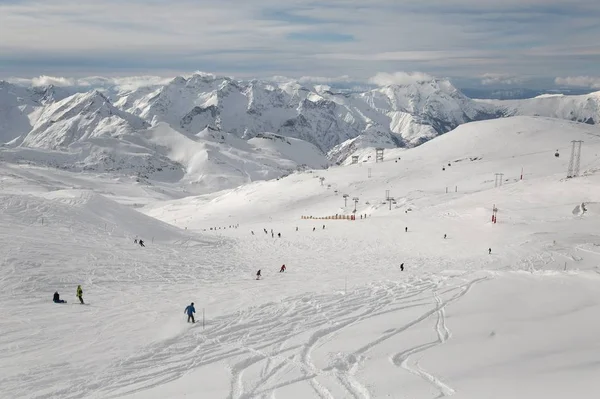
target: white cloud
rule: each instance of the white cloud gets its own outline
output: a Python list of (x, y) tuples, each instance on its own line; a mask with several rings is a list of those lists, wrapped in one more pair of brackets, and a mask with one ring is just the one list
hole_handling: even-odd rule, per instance
[(156, 76), (142, 76), (120, 77), (105, 77), (97, 76), (77, 78), (56, 77), (43, 75), (38, 77), (34, 77), (29, 79), (23, 78), (10, 78), (8, 81), (19, 85), (36, 87), (52, 85), (60, 87), (101, 88), (113, 87), (124, 90), (130, 90), (143, 87), (159, 85), (168, 83), (173, 78), (168, 78)]
[(321, 77), (307, 76), (303, 76), (298, 79), (298, 82), (302, 84), (320, 84), (343, 83), (347, 83), (353, 81), (347, 74), (342, 76), (334, 77)]
[(557, 77), (555, 80), (555, 84), (563, 86), (586, 87), (596, 89), (600, 89), (600, 77), (582, 76), (571, 76), (567, 77)]
[(433, 80), (435, 78), (428, 74), (420, 72), (406, 72), (384, 73), (380, 72), (374, 76), (369, 79), (369, 83), (375, 84), (380, 86), (395, 85), (408, 85), (414, 83), (424, 82)]
[(521, 84), (525, 82), (525, 78), (507, 74), (487, 73), (481, 76), (481, 85), (493, 85), (495, 84), (500, 85), (512, 85)]

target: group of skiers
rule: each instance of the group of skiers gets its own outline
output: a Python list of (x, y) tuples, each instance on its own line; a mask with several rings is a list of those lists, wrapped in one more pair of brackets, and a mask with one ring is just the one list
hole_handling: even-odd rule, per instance
[(135, 239), (134, 240), (134, 244), (138, 244), (142, 247), (145, 247), (144, 243), (145, 242), (141, 239), (138, 240), (137, 238)]
[[(271, 228), (270, 233), (273, 239), (275, 237), (275, 233), (274, 232)], [(269, 233), (269, 231), (267, 229), (263, 229), (264, 233), (268, 235)], [(281, 233), (277, 233), (278, 238), (281, 238)], [(251, 235), (255, 235), (254, 231), (252, 229), (251, 231)], [(295, 231), (298, 232), (299, 230), (299, 229), (296, 225)], [(324, 224), (322, 227), (323, 231), (326, 227)], [(316, 231), (316, 227), (313, 227), (313, 232)]]
[[(76, 297), (79, 299), (81, 304), (85, 304), (82, 297), (83, 295), (83, 291), (81, 287), (81, 285), (78, 285), (76, 293)], [(53, 302), (56, 303), (67, 303), (67, 301), (60, 299), (60, 294), (56, 291), (53, 296)]]
[[(256, 274), (256, 280), (258, 280), (262, 277), (261, 270), (259, 269)], [(287, 268), (285, 264), (284, 264), (280, 267), (280, 271), (278, 272), (282, 273), (285, 272)]]

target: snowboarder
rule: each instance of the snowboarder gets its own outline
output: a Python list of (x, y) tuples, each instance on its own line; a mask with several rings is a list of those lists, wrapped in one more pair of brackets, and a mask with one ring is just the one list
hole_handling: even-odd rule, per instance
[(66, 301), (65, 300), (61, 300), (58, 292), (55, 292), (53, 298), (53, 302), (56, 303), (66, 303)]
[(401, 271), (404, 271), (404, 263), (401, 263), (400, 268)]
[(286, 268), (285, 264), (284, 263), (281, 267), (280, 272), (281, 274), (281, 272), (285, 272)]
[(278, 233), (278, 238), (281, 238), (281, 233)]
[(79, 286), (78, 284), (76, 297), (80, 300), (81, 304), (84, 304), (84, 302), (82, 298), (83, 292), (80, 284)]
[(257, 278), (256, 276), (256, 280), (259, 280), (261, 277), (261, 270), (259, 269), (256, 274)]
[(134, 244), (137, 244), (138, 242), (137, 237), (134, 241)]
[(409, 231), (408, 230), (408, 227), (405, 227), (405, 232)]
[(140, 239), (139, 241), (139, 245), (142, 247), (145, 247), (143, 240)]
[(185, 308), (184, 313), (186, 313), (188, 316), (187, 322), (189, 323), (191, 319), (192, 323), (195, 323), (194, 315), (195, 311), (194, 305), (193, 301), (190, 305)]
[(488, 254), (491, 254), (491, 250), (492, 251), (490, 247), (488, 250)]

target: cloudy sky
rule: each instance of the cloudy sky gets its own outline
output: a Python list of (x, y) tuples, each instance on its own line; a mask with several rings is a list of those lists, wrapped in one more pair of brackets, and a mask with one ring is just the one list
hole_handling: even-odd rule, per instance
[(242, 77), (264, 77), (278, 75), (299, 78), (320, 77), (320, 81), (337, 80), (402, 79), (404, 75), (396, 71), (418, 71), (436, 76), (477, 81), (481, 85), (522, 85), (544, 79), (562, 85), (600, 88), (600, 0), (588, 0), (309, 0), (0, 0), (0, 78), (47, 75), (64, 76), (171, 75), (199, 70)]

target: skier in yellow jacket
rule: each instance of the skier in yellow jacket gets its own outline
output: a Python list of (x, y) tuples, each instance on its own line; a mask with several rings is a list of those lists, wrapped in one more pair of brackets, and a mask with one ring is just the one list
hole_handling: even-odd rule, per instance
[(77, 295), (76, 295), (79, 299), (82, 305), (84, 302), (82, 298), (83, 292), (81, 286), (82, 285), (78, 285), (77, 290)]

